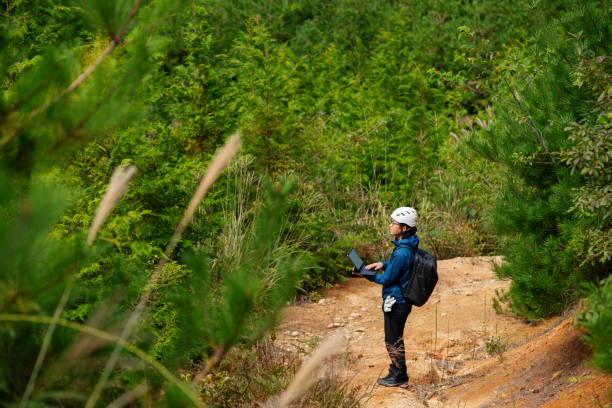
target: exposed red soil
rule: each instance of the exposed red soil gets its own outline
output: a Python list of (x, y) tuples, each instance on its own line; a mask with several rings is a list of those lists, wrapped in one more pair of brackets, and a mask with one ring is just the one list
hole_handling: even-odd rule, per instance
[[(336, 330), (346, 330), (351, 360), (344, 374), (354, 384), (363, 387), (365, 407), (532, 407), (560, 408), (570, 407), (611, 407), (612, 377), (601, 374), (584, 363), (589, 354), (572, 322), (572, 316), (549, 319), (535, 324), (495, 313), (491, 308), (495, 291), (509, 287), (509, 282), (496, 279), (492, 271), (492, 262), (499, 262), (499, 258), (481, 257), (477, 258), (458, 258), (438, 262), (440, 282), (427, 305), (412, 310), (405, 331), (406, 353), (411, 385), (408, 390), (376, 386), (376, 377), (385, 374), (389, 363), (384, 343), (380, 287), (361, 278), (352, 278), (324, 292), (321, 302), (291, 306), (277, 336), (276, 343), (283, 348), (308, 353), (317, 340)], [(504, 345), (507, 351), (497, 353)]]
[(606, 392), (612, 389), (611, 378), (598, 373), (584, 364), (590, 353), (580, 339), (577, 331), (573, 326), (571, 318), (566, 318), (557, 326), (544, 332), (522, 345), (513, 348), (504, 354), (503, 362), (493, 360), (473, 369), (471, 373), (477, 377), (460, 387), (456, 387), (444, 393), (449, 401), (466, 402), (470, 406), (523, 407), (538, 407), (545, 406), (550, 408), (573, 407), (598, 407), (610, 402), (606, 397)]

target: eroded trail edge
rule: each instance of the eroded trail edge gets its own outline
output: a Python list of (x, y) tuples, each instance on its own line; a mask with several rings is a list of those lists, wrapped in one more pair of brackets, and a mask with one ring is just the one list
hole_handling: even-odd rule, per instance
[(508, 288), (510, 282), (497, 279), (492, 270), (493, 263), (502, 261), (499, 257), (474, 257), (439, 261), (438, 269), (440, 280), (429, 302), (421, 308), (415, 307), (408, 319), (404, 335), (411, 388), (406, 390), (376, 386), (378, 376), (386, 374), (389, 361), (385, 350), (380, 286), (359, 278), (353, 278), (321, 293), (324, 297), (317, 302), (289, 307), (275, 341), (277, 345), (288, 350), (309, 353), (318, 340), (337, 330), (346, 330), (351, 358), (340, 370), (354, 385), (362, 387), (365, 407), (537, 407), (601, 407), (611, 403), (606, 396), (612, 388), (612, 377), (596, 372), (585, 363), (589, 352), (579, 339), (579, 334), (573, 326), (571, 316), (557, 317), (534, 324), (495, 313), (492, 306), (496, 292)]

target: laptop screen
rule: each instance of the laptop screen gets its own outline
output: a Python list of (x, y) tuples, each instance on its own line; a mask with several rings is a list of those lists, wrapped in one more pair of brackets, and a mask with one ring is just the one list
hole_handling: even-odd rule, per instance
[(363, 266), (363, 262), (359, 256), (354, 249), (350, 249), (352, 250), (348, 253), (348, 256), (351, 261), (357, 269), (357, 270), (361, 270), (362, 266)]

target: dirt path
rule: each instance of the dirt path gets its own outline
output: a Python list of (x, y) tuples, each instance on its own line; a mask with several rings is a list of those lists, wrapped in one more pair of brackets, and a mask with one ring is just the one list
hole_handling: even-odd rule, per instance
[(352, 359), (344, 374), (363, 388), (365, 407), (545, 407), (550, 408), (573, 407), (612, 407), (612, 402), (606, 397), (612, 389), (612, 377), (599, 374), (583, 363), (589, 351), (581, 344), (570, 318), (555, 318), (533, 325), (510, 317), (497, 315), (491, 307), (495, 291), (507, 288), (510, 282), (497, 280), (491, 270), (491, 263), (501, 261), (493, 257), (447, 259), (438, 263), (440, 281), (428, 304), (420, 308), (414, 308), (408, 319), (404, 335), (411, 388), (406, 390), (376, 386), (376, 379), (386, 373), (389, 362), (385, 348), (381, 307), (380, 286), (360, 278), (352, 278), (324, 292), (320, 302), (289, 307), (276, 340), (281, 347), (308, 353), (317, 340), (337, 330), (346, 330)]

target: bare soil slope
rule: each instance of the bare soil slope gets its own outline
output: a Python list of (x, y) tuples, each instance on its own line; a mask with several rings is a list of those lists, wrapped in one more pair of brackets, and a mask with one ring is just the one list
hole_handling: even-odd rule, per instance
[(360, 278), (352, 278), (324, 292), (320, 302), (293, 306), (288, 309), (276, 340), (279, 347), (308, 353), (318, 340), (337, 330), (346, 330), (352, 359), (343, 373), (355, 384), (362, 387), (366, 407), (563, 407), (612, 407), (612, 402), (607, 397), (612, 388), (612, 377), (600, 374), (583, 363), (589, 353), (571, 322), (571, 317), (559, 317), (533, 324), (494, 313), (491, 303), (496, 291), (509, 287), (509, 282), (496, 279), (492, 271), (492, 263), (501, 259), (493, 257), (447, 259), (438, 263), (440, 281), (428, 304), (420, 308), (414, 307), (408, 319), (404, 335), (411, 388), (407, 390), (376, 386), (376, 378), (386, 373), (389, 362), (384, 345), (383, 321), (380, 286)]

